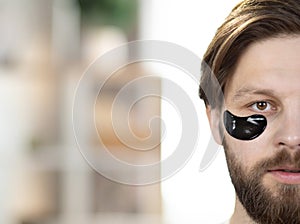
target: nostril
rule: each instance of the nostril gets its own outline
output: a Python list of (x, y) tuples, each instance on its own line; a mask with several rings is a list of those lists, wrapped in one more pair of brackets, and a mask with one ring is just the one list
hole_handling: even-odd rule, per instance
[(279, 142), (278, 144), (280, 148), (285, 148), (296, 149), (300, 149), (300, 143), (298, 144), (293, 144), (295, 145), (285, 143), (283, 142)]

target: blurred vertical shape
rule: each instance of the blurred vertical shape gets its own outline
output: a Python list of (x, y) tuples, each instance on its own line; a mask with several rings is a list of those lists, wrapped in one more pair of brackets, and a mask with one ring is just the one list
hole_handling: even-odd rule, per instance
[(80, 45), (81, 47), (80, 38), (80, 12), (76, 0), (53, 0), (52, 6), (51, 49), (51, 60), (54, 71), (54, 77), (53, 77), (55, 85), (55, 96), (56, 123), (56, 132), (57, 141), (64, 141), (64, 134), (62, 124), (64, 124), (63, 120), (61, 120), (65, 118), (61, 115), (63, 112), (64, 104), (62, 96), (65, 94), (64, 87), (65, 83), (64, 75), (65, 77), (67, 72), (73, 67), (76, 67), (72, 69), (81, 69), (78, 65), (80, 61)]
[[(81, 31), (80, 12), (78, 6), (77, 1), (73, 0), (53, 0), (53, 7), (52, 34), (52, 60), (54, 68), (56, 72), (56, 104), (58, 120), (57, 121), (59, 140), (63, 147), (61, 152), (62, 162), (60, 169), (61, 175), (61, 179), (59, 187), (60, 203), (60, 209), (57, 222), (64, 224), (84, 223), (91, 219), (90, 214), (91, 210), (90, 206), (91, 202), (90, 191), (90, 170), (77, 149), (74, 140), (72, 125), (72, 106), (74, 94), (76, 90), (76, 86), (83, 69), (81, 66)], [(86, 136), (90, 133), (87, 129)], [(84, 125), (81, 127), (84, 129)]]
[[(49, 7), (52, 3), (31, 0), (27, 1), (0, 1), (0, 28), (1, 32), (0, 39), (0, 102), (1, 106), (0, 115), (0, 132), (1, 136), (0, 145), (1, 156), (0, 161), (0, 223), (16, 223), (19, 217), (29, 214), (29, 210), (35, 215), (41, 212), (45, 212), (48, 208), (40, 206), (40, 210), (32, 211), (33, 204), (40, 205), (40, 198), (32, 197), (30, 202), (26, 199), (30, 198), (30, 192), (25, 191), (21, 193), (22, 184), (20, 184), (20, 179), (26, 179), (30, 176), (23, 171), (26, 167), (27, 154), (31, 151), (33, 145), (49, 142), (52, 138), (50, 129), (46, 136), (44, 132), (48, 124), (44, 121), (51, 117), (51, 97), (51, 88), (46, 84), (48, 80), (48, 76), (50, 72), (48, 58), (49, 42)], [(36, 187), (35, 182), (30, 182)], [(40, 183), (45, 183), (42, 179)]]
[(154, 38), (153, 37), (153, 30), (154, 30), (153, 26), (155, 25), (153, 22), (155, 16), (155, 12), (153, 12), (153, 1), (145, 0), (139, 0), (139, 4), (138, 19), (139, 22), (138, 35), (140, 39), (156, 39)]
[(63, 66), (64, 67), (71, 63), (80, 59), (80, 13), (77, 2), (74, 0), (53, 0), (53, 5), (52, 28), (52, 58), (54, 65), (59, 67)]

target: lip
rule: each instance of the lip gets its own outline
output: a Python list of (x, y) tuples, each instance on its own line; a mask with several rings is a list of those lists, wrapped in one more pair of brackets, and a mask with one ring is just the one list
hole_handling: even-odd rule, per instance
[(282, 167), (278, 167), (268, 170), (268, 174), (269, 174), (277, 181), (281, 183), (288, 184), (300, 185), (300, 169), (298, 168), (286, 166)]

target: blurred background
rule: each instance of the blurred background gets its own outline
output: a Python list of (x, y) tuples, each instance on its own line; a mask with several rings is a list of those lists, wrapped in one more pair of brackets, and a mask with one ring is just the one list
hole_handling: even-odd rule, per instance
[[(177, 174), (164, 182), (145, 186), (131, 186), (115, 183), (103, 177), (93, 170), (84, 159), (77, 148), (72, 127), (72, 106), (76, 87), (85, 70), (97, 57), (114, 48), (129, 41), (144, 39), (153, 39), (169, 41), (183, 46), (201, 57), (216, 29), (238, 0), (187, 1), (153, 0), (0, 0), (0, 125), (1, 138), (0, 143), (0, 223), (11, 224), (67, 224), (86, 223), (129, 224), (142, 223), (168, 224), (183, 223), (218, 223), (230, 217), (234, 202), (234, 193), (229, 180), (223, 153), (219, 153), (217, 159), (205, 173), (198, 173), (199, 165), (210, 135), (202, 103), (196, 98), (198, 86), (185, 87), (195, 92), (195, 103), (199, 108), (201, 132), (199, 148), (189, 163)], [(103, 88), (102, 97), (95, 105), (95, 121), (102, 131), (101, 138), (104, 145), (110, 149), (112, 154), (125, 160), (139, 164), (148, 163), (161, 160), (164, 149), (170, 153), (170, 146), (165, 143), (156, 147), (146, 158), (140, 153), (124, 151), (125, 147), (114, 133), (109, 115), (112, 99), (125, 84), (138, 77), (150, 72), (148, 67), (141, 64), (136, 64), (118, 71), (114, 78)], [(172, 117), (173, 112), (157, 98), (137, 105), (132, 118), (132, 127), (139, 137), (149, 135), (147, 120), (153, 116)], [(150, 84), (157, 94), (166, 91), (163, 80), (155, 80)], [(95, 90), (92, 84), (102, 82), (106, 68), (100, 68), (99, 75), (91, 84), (91, 95)], [(100, 147), (97, 136), (87, 135), (86, 140), (91, 147)], [(160, 129), (155, 129), (153, 143), (160, 143)], [(166, 127), (171, 130), (177, 130), (171, 119)], [(119, 117), (126, 116), (127, 111), (120, 110)], [(133, 95), (139, 93), (140, 87), (132, 91)], [(177, 135), (170, 132), (169, 139)], [(183, 85), (184, 80), (176, 80)], [(84, 107), (81, 116), (85, 116)]]

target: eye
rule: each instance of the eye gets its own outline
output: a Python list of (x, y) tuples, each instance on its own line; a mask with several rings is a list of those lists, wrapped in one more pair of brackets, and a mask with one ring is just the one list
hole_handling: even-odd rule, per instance
[(261, 112), (265, 112), (273, 109), (272, 105), (268, 102), (264, 101), (258, 101), (260, 102), (255, 102), (255, 103), (251, 105), (251, 108), (255, 111)]

